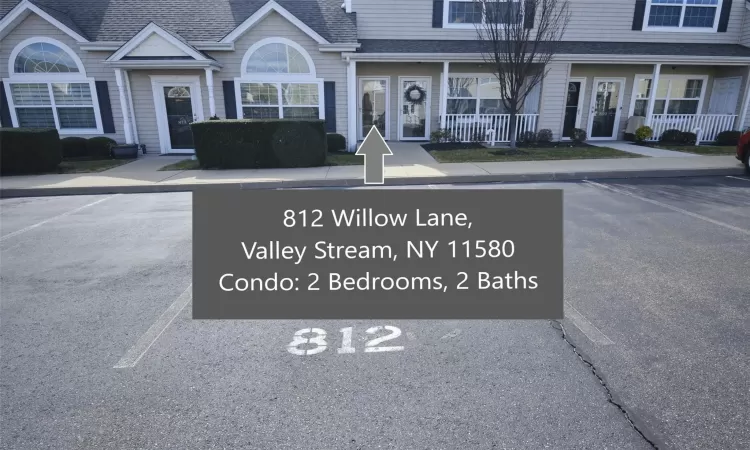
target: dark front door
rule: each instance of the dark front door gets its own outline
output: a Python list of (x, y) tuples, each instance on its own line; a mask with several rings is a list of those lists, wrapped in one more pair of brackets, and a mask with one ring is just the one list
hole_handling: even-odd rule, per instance
[(194, 149), (193, 138), (190, 125), (194, 120), (194, 114), (192, 105), (191, 90), (190, 86), (164, 86), (165, 103), (168, 122), (169, 133), (172, 149)]
[(563, 133), (563, 137), (570, 138), (573, 130), (576, 126), (579, 110), (579, 104), (582, 94), (581, 89), (583, 84), (579, 81), (569, 82), (566, 102), (564, 124)]

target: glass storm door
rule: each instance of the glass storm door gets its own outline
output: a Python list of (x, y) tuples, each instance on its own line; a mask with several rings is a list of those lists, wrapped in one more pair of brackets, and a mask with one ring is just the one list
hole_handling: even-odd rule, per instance
[(359, 108), (360, 114), (358, 139), (362, 140), (367, 135), (374, 125), (380, 133), (385, 139), (389, 139), (388, 126), (388, 78), (361, 78), (359, 89)]
[(583, 81), (569, 81), (568, 86), (567, 97), (566, 101), (564, 122), (563, 135), (564, 138), (570, 138), (573, 129), (579, 127), (578, 120), (580, 112), (580, 107), (583, 100)]
[(617, 137), (620, 112), (622, 101), (622, 90), (623, 82), (619, 80), (595, 80), (593, 92), (588, 134), (591, 139), (614, 139)]
[(177, 150), (182, 149), (193, 149), (194, 147), (192, 134), (190, 125), (196, 118), (193, 111), (191, 86), (163, 86), (168, 128), (171, 145), (171, 149)]
[(399, 140), (427, 140), (429, 136), (430, 84), (431, 79), (428, 77), (400, 77), (400, 91), (399, 96), (400, 100), (399, 123)]

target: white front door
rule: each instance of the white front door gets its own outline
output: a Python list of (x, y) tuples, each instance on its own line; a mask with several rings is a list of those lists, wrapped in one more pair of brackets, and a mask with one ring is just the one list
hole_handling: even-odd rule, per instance
[(170, 76), (151, 76), (152, 87), (156, 112), (156, 116), (162, 154), (177, 153), (190, 154), (195, 153), (192, 134), (190, 126), (192, 122), (204, 120), (201, 89), (199, 76)]
[(612, 140), (617, 138), (619, 130), (625, 80), (621, 78), (594, 78), (587, 132), (589, 139), (594, 140)]
[(399, 102), (398, 121), (399, 125), (398, 136), (399, 140), (428, 140), (430, 133), (430, 107), (431, 77), (399, 77)]
[(741, 77), (734, 77), (730, 78), (715, 78), (710, 100), (708, 114), (736, 114), (736, 111), (739, 98), (741, 83)]
[(381, 135), (387, 140), (390, 138), (389, 122), (390, 114), (389, 81), (389, 77), (359, 77), (358, 104), (358, 139), (363, 140), (373, 126), (377, 127)]

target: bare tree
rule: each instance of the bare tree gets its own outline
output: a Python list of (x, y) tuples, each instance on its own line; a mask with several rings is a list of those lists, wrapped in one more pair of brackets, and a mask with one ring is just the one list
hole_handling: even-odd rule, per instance
[(516, 131), (517, 115), (521, 110), (528, 95), (543, 79), (549, 71), (547, 65), (558, 51), (561, 41), (570, 19), (569, 0), (474, 0), (475, 8), (482, 12), (483, 21), (476, 23), (477, 34), (482, 46), (482, 55), (485, 62), (491, 66), (499, 84), (503, 103), (510, 116), (510, 148), (515, 150), (517, 140)]

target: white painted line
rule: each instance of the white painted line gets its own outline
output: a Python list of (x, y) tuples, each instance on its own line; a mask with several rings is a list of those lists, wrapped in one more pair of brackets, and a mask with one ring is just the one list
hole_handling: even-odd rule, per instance
[(461, 334), (461, 330), (459, 329), (454, 329), (454, 330), (441, 337), (441, 339), (450, 339), (456, 337)]
[(733, 176), (725, 176), (728, 178), (740, 180), (750, 182), (750, 178), (745, 178)]
[(52, 221), (75, 213), (87, 208), (103, 202), (109, 199), (122, 194), (114, 194), (99, 200), (90, 203), (80, 207), (64, 213), (58, 215), (45, 220), (8, 234), (0, 237), (0, 243), (10, 238), (32, 230)]
[(569, 319), (590, 341), (596, 345), (611, 345), (615, 343), (610, 339), (594, 325), (590, 322), (575, 308), (569, 303), (569, 302), (565, 301), (565, 317)]
[(141, 337), (126, 353), (113, 368), (117, 369), (122, 368), (133, 368), (156, 341), (192, 299), (192, 282), (187, 288), (164, 312)]
[(721, 226), (734, 231), (750, 236), (750, 230), (745, 229), (728, 224), (705, 216), (682, 209), (671, 205), (637, 195), (630, 192), (591, 181), (585, 180), (583, 182), (596, 187), (625, 195), (656, 205), (669, 209), (676, 212), (717, 225)]

